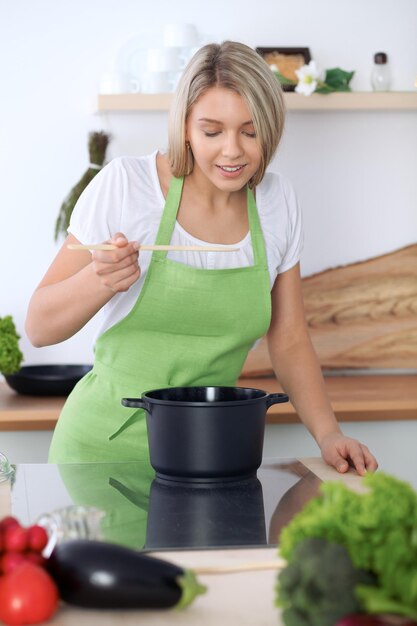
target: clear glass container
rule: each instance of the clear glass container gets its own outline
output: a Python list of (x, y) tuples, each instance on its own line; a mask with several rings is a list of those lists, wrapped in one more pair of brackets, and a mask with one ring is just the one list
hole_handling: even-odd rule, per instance
[(379, 52), (374, 55), (374, 65), (371, 74), (371, 83), (373, 90), (379, 92), (388, 91), (390, 87), (391, 83), (391, 77), (387, 54), (383, 52)]
[(56, 545), (64, 541), (74, 539), (83, 539), (98, 540), (102, 539), (101, 522), (105, 515), (105, 512), (95, 507), (79, 505), (71, 505), (43, 515), (35, 522), (46, 529), (49, 539), (48, 543), (43, 552), (43, 556), (48, 558)]
[(13, 467), (9, 462), (6, 456), (0, 452), (0, 483), (4, 482), (13, 478), (15, 471)]

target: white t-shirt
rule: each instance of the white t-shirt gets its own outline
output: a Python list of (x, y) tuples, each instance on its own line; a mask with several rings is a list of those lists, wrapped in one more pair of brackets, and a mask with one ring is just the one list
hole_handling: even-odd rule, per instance
[[(150, 155), (142, 157), (119, 157), (114, 159), (98, 173), (81, 195), (73, 211), (68, 231), (82, 243), (100, 243), (109, 239), (117, 232), (123, 232), (129, 241), (136, 240), (143, 244), (154, 244), (165, 202), (159, 181), (156, 165), (157, 150)], [(267, 172), (256, 190), (256, 202), (266, 247), (271, 288), (277, 275), (291, 268), (299, 261), (303, 241), (301, 212), (292, 186), (283, 176)], [(235, 252), (168, 252), (167, 258), (201, 269), (222, 269), (249, 266), (254, 263), (250, 231), (241, 242), (234, 244), (240, 248)], [(146, 276), (152, 252), (142, 251), (138, 257), (142, 276), (127, 292), (116, 294), (101, 310), (101, 322), (98, 332), (98, 336), (128, 314), (138, 297)], [(221, 245), (216, 242), (203, 241), (190, 235), (176, 221), (170, 244), (175, 245)]]

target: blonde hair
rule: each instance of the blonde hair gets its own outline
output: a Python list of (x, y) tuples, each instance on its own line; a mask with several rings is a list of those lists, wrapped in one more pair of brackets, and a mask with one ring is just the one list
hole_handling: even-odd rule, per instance
[(277, 148), (283, 131), (285, 115), (285, 108), (281, 86), (263, 58), (251, 48), (239, 42), (226, 41), (221, 44), (208, 44), (199, 49), (187, 65), (179, 81), (170, 111), (168, 131), (168, 158), (173, 175), (179, 177), (192, 173), (194, 162), (192, 152), (186, 145), (185, 136), (187, 118), (194, 103), (209, 89), (216, 86), (231, 89), (243, 97), (250, 110), (256, 135), (261, 151), (261, 165), (249, 183), (252, 188), (260, 183)]

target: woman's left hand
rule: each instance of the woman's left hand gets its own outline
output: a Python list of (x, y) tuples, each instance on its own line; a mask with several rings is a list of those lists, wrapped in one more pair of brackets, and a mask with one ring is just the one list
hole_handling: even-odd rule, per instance
[(337, 432), (326, 435), (320, 442), (320, 447), (323, 459), (329, 465), (336, 468), (340, 473), (344, 473), (348, 471), (349, 467), (353, 466), (361, 477), (368, 471), (374, 472), (377, 468), (378, 464), (375, 458), (366, 446), (355, 439), (346, 436), (341, 433)]

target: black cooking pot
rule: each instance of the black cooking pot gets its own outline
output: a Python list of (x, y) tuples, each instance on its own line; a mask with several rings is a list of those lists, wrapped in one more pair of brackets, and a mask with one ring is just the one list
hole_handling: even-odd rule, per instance
[(261, 464), (262, 458), (266, 410), (272, 405), (289, 401), (288, 396), (282, 393), (269, 394), (261, 389), (237, 387), (175, 387), (148, 391), (139, 398), (125, 398), (121, 401), (124, 406), (145, 409), (147, 416), (147, 427), (151, 465), (159, 476), (168, 480), (199, 482), (228, 481), (253, 476)]

